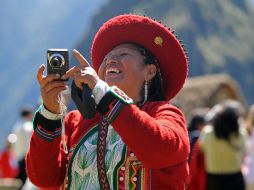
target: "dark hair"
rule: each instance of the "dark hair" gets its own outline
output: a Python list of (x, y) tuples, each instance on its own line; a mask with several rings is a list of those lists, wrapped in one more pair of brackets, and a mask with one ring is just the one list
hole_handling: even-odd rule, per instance
[(137, 50), (145, 57), (144, 61), (145, 65), (148, 65), (153, 64), (156, 66), (157, 70), (155, 77), (153, 77), (149, 86), (148, 95), (148, 100), (151, 101), (159, 101), (166, 100), (164, 93), (163, 87), (163, 83), (159, 66), (158, 62), (154, 55), (144, 47), (140, 45), (135, 43), (130, 43), (137, 47)]
[(33, 114), (33, 111), (31, 107), (27, 106), (23, 107), (22, 107), (20, 111), (20, 116), (22, 117), (26, 117), (31, 114)]
[(239, 134), (239, 130), (238, 115), (234, 109), (227, 107), (226, 107), (223, 109), (214, 117), (213, 122), (213, 123), (215, 134), (217, 138), (229, 140), (229, 138), (231, 134), (235, 134), (237, 135)]
[(198, 114), (200, 115), (196, 114), (198, 115), (195, 115), (191, 118), (188, 129), (189, 131), (190, 132), (196, 130), (198, 130), (198, 128), (201, 124), (203, 127), (206, 123), (206, 120), (204, 115)]

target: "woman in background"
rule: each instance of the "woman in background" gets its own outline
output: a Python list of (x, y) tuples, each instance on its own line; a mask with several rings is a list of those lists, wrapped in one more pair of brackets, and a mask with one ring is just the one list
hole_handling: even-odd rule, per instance
[(224, 190), (228, 189), (233, 190), (245, 190), (245, 184), (241, 170), (246, 148), (246, 134), (244, 131), (243, 127), (240, 127), (239, 120), (239, 116), (237, 110), (232, 106), (224, 104), (219, 104), (221, 105), (217, 105), (217, 111), (212, 121), (211, 126), (206, 126), (201, 134), (200, 139), (200, 150), (204, 153), (205, 163), (205, 168), (207, 176), (206, 179), (207, 186), (206, 190)]

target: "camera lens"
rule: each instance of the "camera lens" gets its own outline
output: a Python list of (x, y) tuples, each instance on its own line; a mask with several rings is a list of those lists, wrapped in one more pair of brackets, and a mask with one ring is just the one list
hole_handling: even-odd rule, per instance
[(62, 67), (65, 63), (64, 57), (60, 54), (58, 53), (54, 53), (56, 54), (52, 54), (49, 59), (49, 64), (53, 67)]
[(56, 56), (57, 57), (53, 57), (51, 61), (51, 65), (55, 67), (60, 67), (62, 65), (62, 61), (60, 57)]

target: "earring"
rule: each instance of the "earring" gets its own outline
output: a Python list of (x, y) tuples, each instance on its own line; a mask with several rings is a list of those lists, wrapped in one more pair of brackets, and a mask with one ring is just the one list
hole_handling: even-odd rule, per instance
[(143, 106), (146, 101), (147, 101), (148, 97), (148, 81), (145, 81), (144, 90), (144, 96), (143, 101), (138, 105)]
[(144, 95), (144, 102), (142, 103), (145, 103), (147, 101), (148, 97), (148, 83), (149, 82), (145, 81), (144, 92), (145, 90)]

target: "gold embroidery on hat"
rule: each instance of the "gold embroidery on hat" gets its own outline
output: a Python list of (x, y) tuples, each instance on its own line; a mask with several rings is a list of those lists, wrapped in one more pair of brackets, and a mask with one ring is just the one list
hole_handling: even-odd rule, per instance
[(154, 43), (157, 45), (158, 45), (162, 46), (163, 44), (163, 40), (160, 36), (156, 36), (154, 39)]

